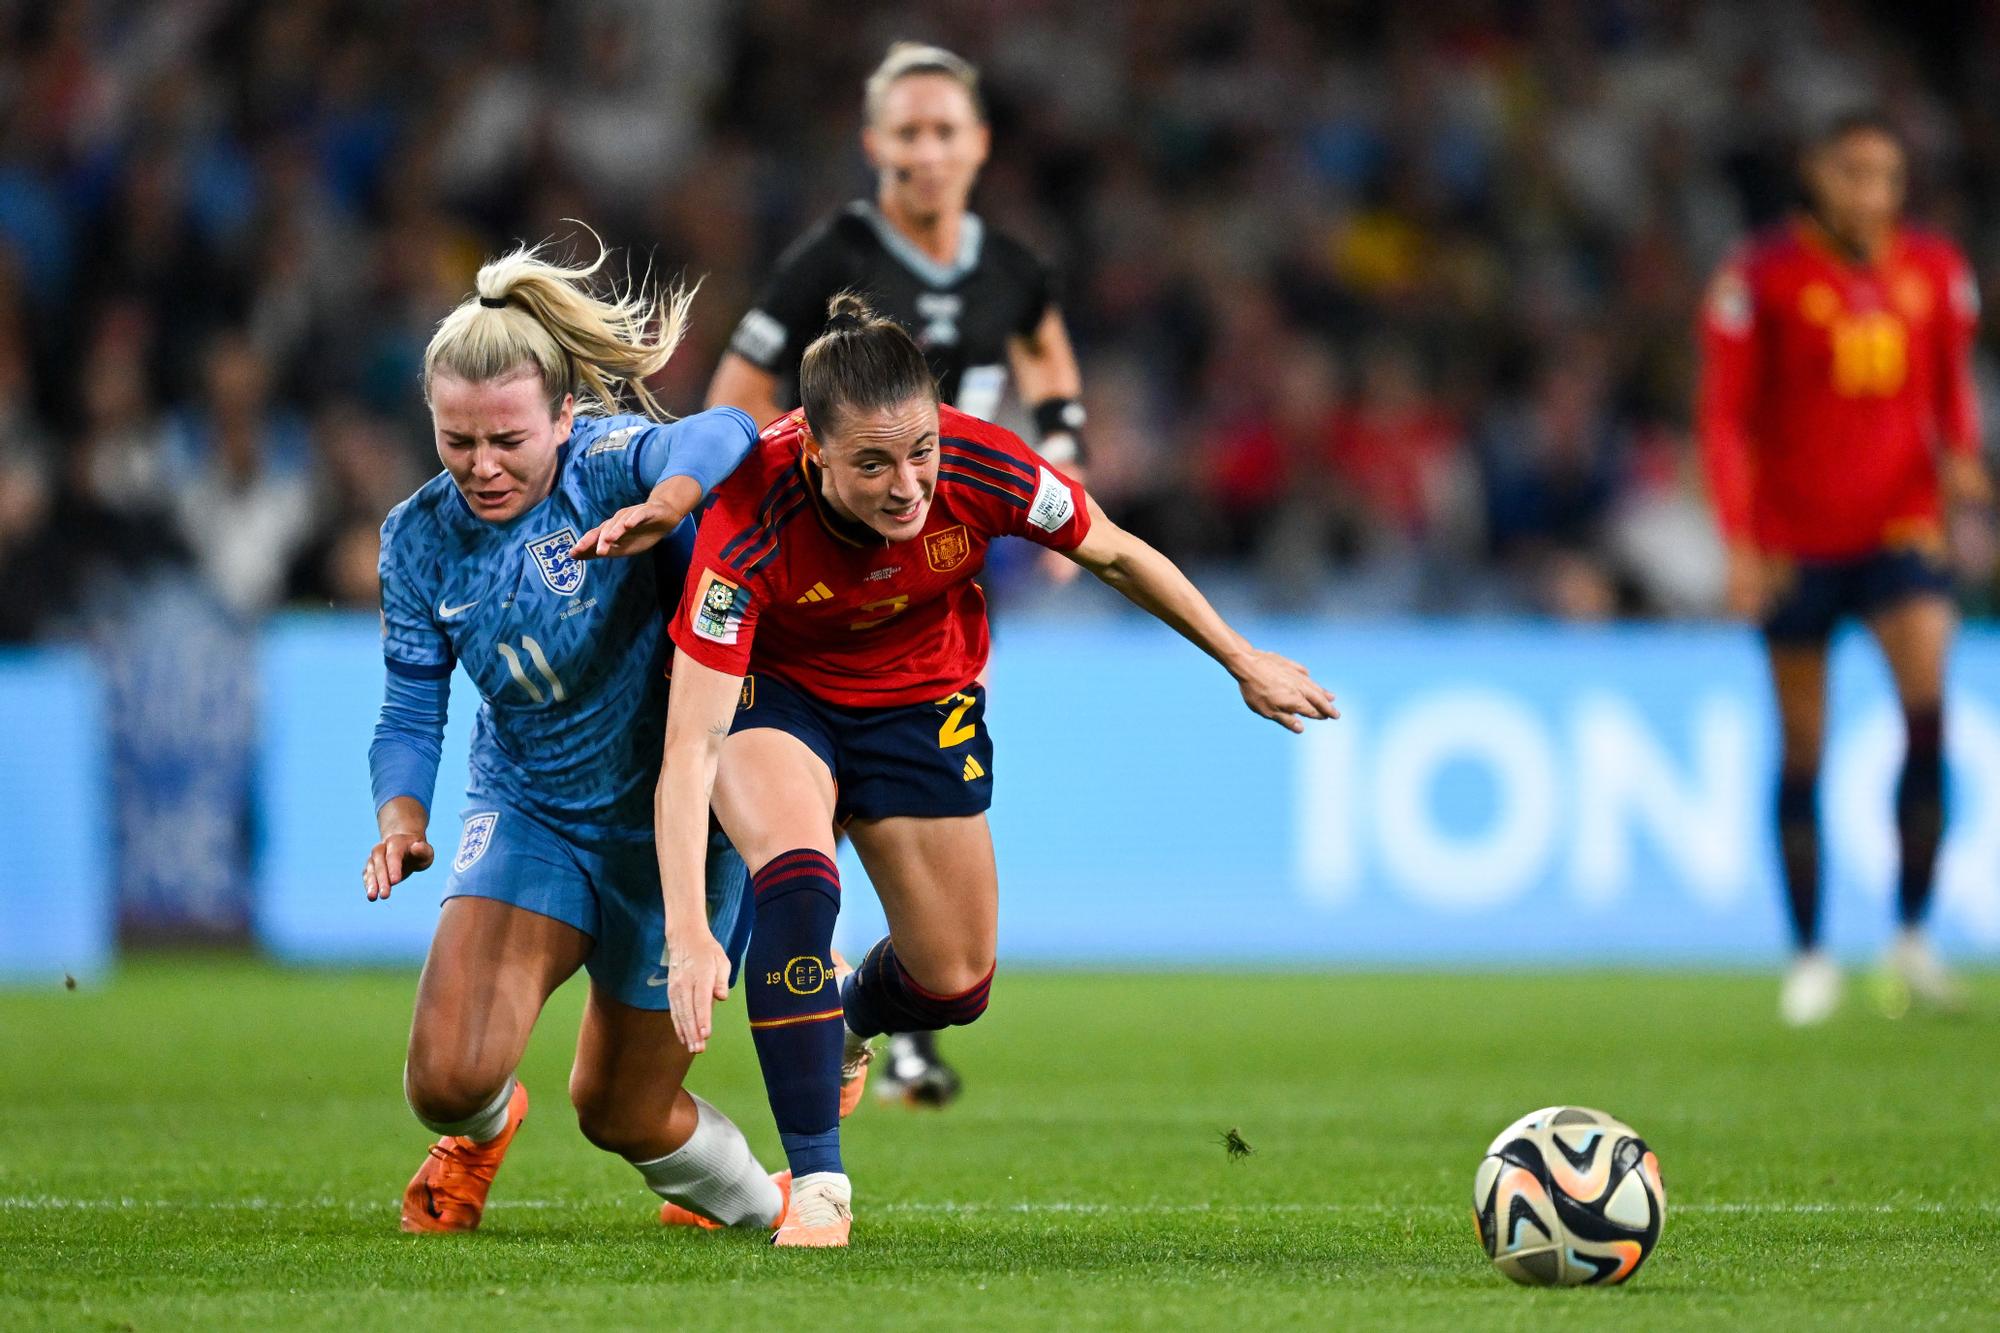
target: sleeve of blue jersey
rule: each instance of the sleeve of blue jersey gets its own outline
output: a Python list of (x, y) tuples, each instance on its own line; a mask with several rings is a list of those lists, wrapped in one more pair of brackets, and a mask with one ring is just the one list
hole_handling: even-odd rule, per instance
[(696, 481), (706, 497), (740, 465), (757, 439), (757, 427), (749, 415), (736, 407), (713, 408), (644, 432), (632, 454), (633, 478), (641, 490), (649, 493), (663, 478), (686, 475)]
[(451, 643), (434, 621), (428, 600), (432, 581), (418, 573), (424, 564), (410, 548), (421, 540), (422, 525), (408, 526), (411, 502), (407, 501), (392, 511), (382, 528), (378, 575), (381, 592), (383, 651), (389, 671), (421, 680), (448, 677), (455, 662)]
[(376, 810), (395, 797), (414, 797), (428, 810), (432, 803), (444, 729), (447, 718), (450, 685), (449, 676), (429, 679), (414, 678), (391, 671), (385, 675), (385, 693), (369, 752), (371, 782)]

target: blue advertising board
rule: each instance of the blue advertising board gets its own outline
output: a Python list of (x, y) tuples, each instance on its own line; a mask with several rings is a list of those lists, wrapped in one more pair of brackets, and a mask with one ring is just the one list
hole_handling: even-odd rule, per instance
[(78, 649), (0, 653), (0, 980), (60, 986), (65, 973), (82, 978), (100, 972), (112, 958), (115, 919), (112, 886), (102, 689), (89, 657)]
[[(1244, 626), (1255, 641), (1305, 662), (1338, 693), (1345, 717), (1295, 736), (1246, 712), (1226, 674), (1183, 642), (1150, 622), (1011, 622), (996, 647), (989, 716), (996, 743), (994, 830), (1001, 875), (1001, 951), (1005, 961), (1114, 964), (1349, 963), (1369, 966), (1760, 963), (1780, 958), (1786, 945), (1769, 824), (1775, 736), (1762, 661), (1749, 634), (1731, 628), (1268, 624)], [(385, 904), (364, 901), (359, 870), (374, 836), (365, 760), (382, 677), (372, 619), (310, 618), (280, 622), (266, 638), (258, 935), (278, 955), (303, 961), (420, 958), (435, 916), (442, 869), (417, 877)], [(1838, 645), (1829, 712), (1834, 721), (1823, 788), (1830, 946), (1855, 957), (1880, 949), (1891, 931), (1896, 846), (1889, 804), (1902, 742), (1893, 696), (1873, 646), (1857, 636)], [(1954, 792), (1935, 920), (1940, 945), (1955, 955), (2000, 955), (2000, 634), (1969, 633), (1955, 658), (1948, 735)], [(454, 851), (474, 697), (457, 681), (433, 831), (443, 861)], [(880, 933), (881, 915), (858, 867), (849, 864), (841, 942), (859, 950)]]

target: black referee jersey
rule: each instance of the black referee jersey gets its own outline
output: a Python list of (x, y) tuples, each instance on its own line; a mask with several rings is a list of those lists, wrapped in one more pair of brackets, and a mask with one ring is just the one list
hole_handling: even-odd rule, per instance
[(745, 315), (731, 338), (731, 350), (779, 378), (779, 404), (797, 404), (797, 370), (806, 346), (824, 330), (829, 299), (843, 291), (860, 292), (879, 313), (901, 322), (924, 350), (939, 381), (942, 400), (989, 421), (998, 410), (1009, 377), (1008, 339), (1032, 334), (1057, 299), (1052, 271), (1025, 245), (968, 213), (962, 224), (958, 256), (949, 264), (938, 263), (892, 226), (872, 202), (856, 200), (807, 231), (780, 258), (755, 307)]

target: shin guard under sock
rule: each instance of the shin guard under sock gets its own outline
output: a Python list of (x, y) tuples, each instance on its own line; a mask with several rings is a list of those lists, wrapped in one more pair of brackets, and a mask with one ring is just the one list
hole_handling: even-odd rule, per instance
[(1900, 923), (1907, 928), (1919, 924), (1929, 906), (1934, 882), (1934, 870), (1945, 818), (1941, 709), (1933, 707), (1906, 713), (1907, 741), (1906, 755), (1896, 793), (1896, 817), (1901, 853), (1898, 906)]
[(1817, 807), (1817, 769), (1786, 773), (1781, 776), (1777, 799), (1777, 826), (1783, 873), (1795, 940), (1799, 951), (1809, 951), (1817, 946), (1820, 862), (1820, 838)]
[(836, 867), (824, 853), (803, 849), (786, 852), (771, 860), (754, 876), (755, 924), (742, 972), (748, 1016), (775, 1121), (794, 1176), (842, 1171), (839, 1142), (839, 1102), (843, 1035), (841, 1002), (829, 954), (841, 895)]

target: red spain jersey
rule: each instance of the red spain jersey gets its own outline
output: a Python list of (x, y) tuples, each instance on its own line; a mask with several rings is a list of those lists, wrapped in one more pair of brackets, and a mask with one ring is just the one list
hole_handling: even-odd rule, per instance
[(1703, 374), (1696, 417), (1701, 449), (1720, 526), (1728, 540), (1751, 542), (1760, 549), (1809, 558), (1842, 559), (1886, 546), (1933, 543), (1939, 532), (1938, 450), (1976, 452), (1980, 439), (1969, 355), (1979, 305), (1970, 269), (1954, 244), (1936, 234), (1900, 227), (1875, 263), (1859, 263), (1841, 250), (1816, 222), (1801, 218), (1765, 232), (1724, 265), (1709, 289), (1702, 318)]
[(823, 473), (805, 456), (803, 414), (797, 411), (767, 426), (751, 454), (715, 492), (713, 505), (702, 520), (672, 636), (680, 650), (718, 672), (771, 674), (824, 701), (844, 706), (889, 707), (934, 701), (970, 684), (985, 666), (989, 644), (983, 592), (974, 580), (995, 537), (1020, 536), (1057, 551), (1073, 550), (1091, 525), (1083, 490), (1008, 431), (946, 406), (940, 408), (939, 472), (929, 512), (919, 535), (895, 543), (832, 512), (822, 493)]

